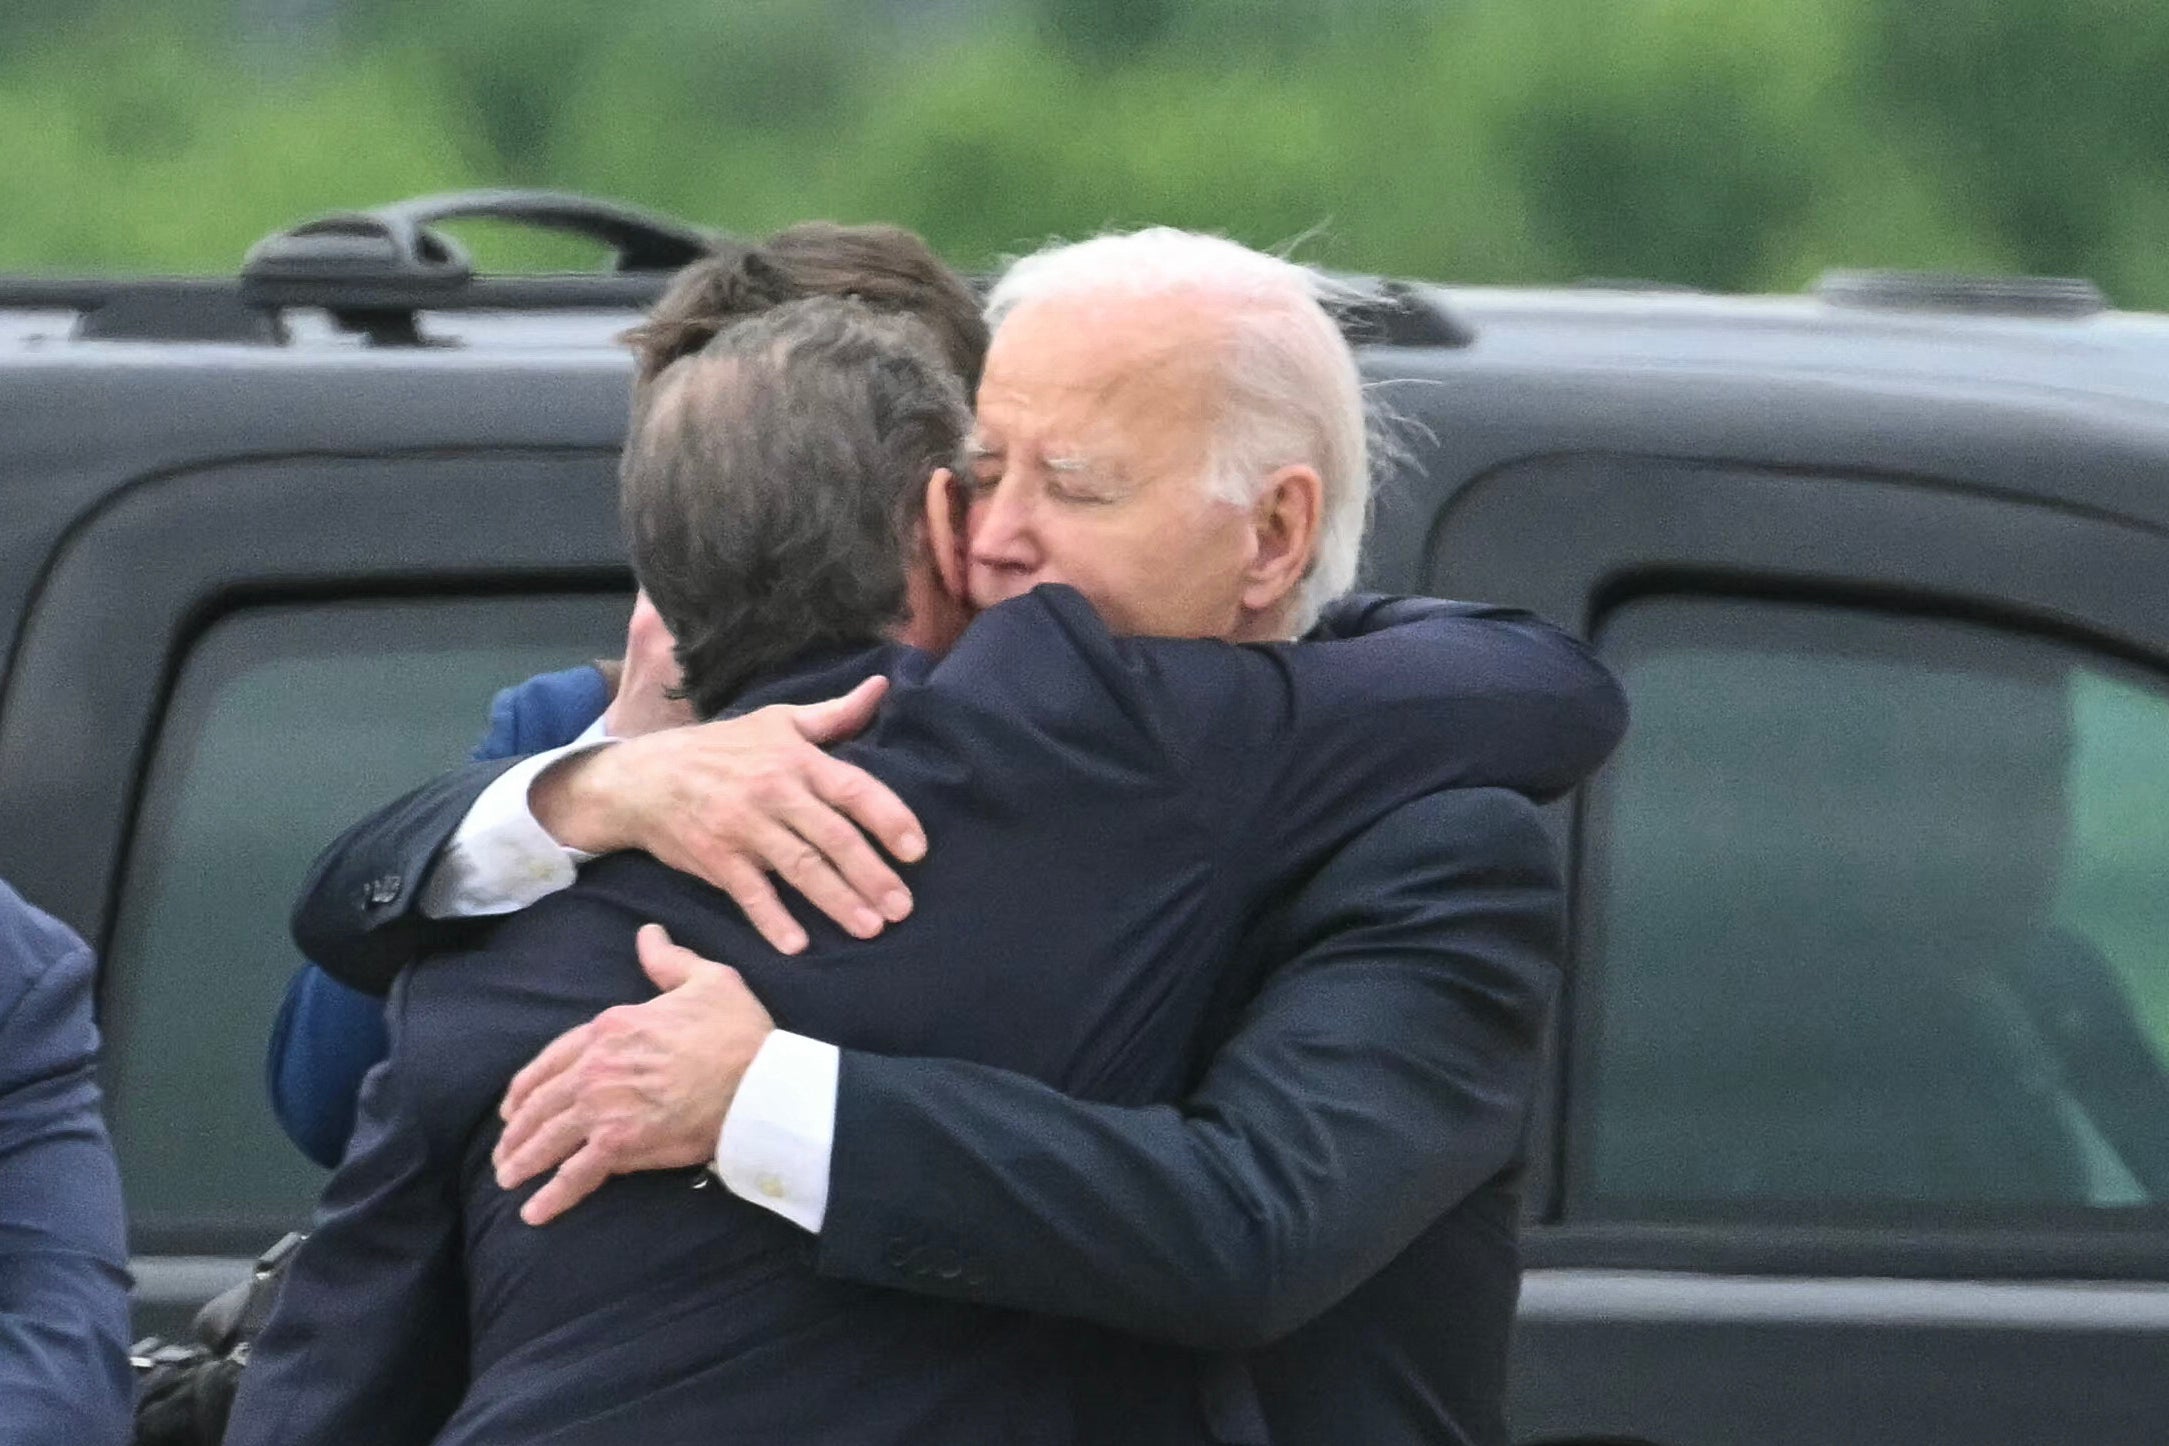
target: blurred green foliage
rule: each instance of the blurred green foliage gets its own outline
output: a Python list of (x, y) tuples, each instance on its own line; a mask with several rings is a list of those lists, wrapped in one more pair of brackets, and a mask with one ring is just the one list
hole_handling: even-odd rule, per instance
[[(747, 233), (814, 216), (896, 220), (924, 231), (955, 261), (978, 266), (1047, 238), (1154, 220), (1213, 229), (1343, 267), (1475, 282), (1637, 277), (1731, 289), (1799, 287), (1825, 266), (1902, 266), (2090, 275), (2126, 306), (2169, 307), (2169, 169), (2169, 8), (2123, 0), (1238, 0), (626, 0), (609, 7), (484, 0), (170, 0), (162, 6), (18, 0), (0, 18), (0, 267), (228, 270), (259, 236), (314, 213), (465, 185), (530, 184), (593, 190)], [(584, 264), (579, 248), (492, 232), (476, 245), (493, 266)]]

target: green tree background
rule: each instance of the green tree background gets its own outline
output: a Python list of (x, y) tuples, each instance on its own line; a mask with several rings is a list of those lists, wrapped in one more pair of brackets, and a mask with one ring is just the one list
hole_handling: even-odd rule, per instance
[[(748, 233), (812, 216), (896, 220), (924, 231), (956, 262), (978, 266), (1047, 238), (1154, 220), (1218, 230), (1336, 266), (1472, 282), (1634, 277), (1727, 289), (1798, 288), (1827, 266), (1894, 266), (2090, 275), (2125, 307), (2169, 307), (2169, 7), (2129, 0), (905, 0), (624, 0), (610, 6), (487, 0), (171, 0), (160, 6), (13, 0), (0, 26), (0, 268), (229, 271), (254, 239), (311, 214), (461, 186), (516, 184), (588, 189)], [(483, 230), (470, 235), (486, 264), (585, 265), (578, 247)]]

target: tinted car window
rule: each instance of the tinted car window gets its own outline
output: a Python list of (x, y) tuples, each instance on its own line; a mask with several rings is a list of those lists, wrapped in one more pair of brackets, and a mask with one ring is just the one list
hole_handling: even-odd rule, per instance
[(1632, 604), (1609, 618), (1600, 642), (1633, 698), (1634, 728), (1591, 801), (1577, 1142), (1570, 1189), (1584, 1211), (1800, 1209), (1821, 1220), (1857, 1211), (2111, 1210), (2169, 1202), (2169, 690), (2159, 679), (2057, 640), (1945, 619), (1753, 600), (1669, 597)]
[[(263, 1047), (284, 988), (299, 961), (285, 929), (290, 903), (312, 855), (359, 815), (463, 757), (481, 733), (492, 691), (535, 674), (620, 650), (627, 599), (605, 595), (360, 602), (253, 609), (229, 615), (202, 634), (183, 664), (154, 749), (103, 988), (110, 1110), (141, 1249), (185, 1247), (196, 1222), (225, 1221), (230, 1228), (195, 1245), (252, 1248), (306, 1216), (322, 1177), (279, 1133), (266, 1100)], [(234, 1226), (254, 1235), (228, 1241)]]

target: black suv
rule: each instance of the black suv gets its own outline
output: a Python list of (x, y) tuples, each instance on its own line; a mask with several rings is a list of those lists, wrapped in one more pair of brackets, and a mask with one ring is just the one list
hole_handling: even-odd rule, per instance
[[(1731, 298), (1621, 286), (1501, 291), (1369, 282), (1346, 318), (1381, 400), (1401, 416), (1407, 466), (1382, 491), (1366, 567), (1374, 587), (1518, 602), (1587, 631), (1632, 693), (1635, 729), (1599, 782), (1551, 816), (1572, 872), (1576, 948), (1537, 1129), (1516, 1379), (1516, 1426), (1529, 1440), (1700, 1443), (2159, 1442), (2169, 1431), (2169, 319), (2109, 312), (2084, 284), (1858, 274), (1829, 277), (1812, 296)], [(264, 1037), (295, 958), (283, 921), (305, 862), (345, 822), (465, 753), (495, 687), (619, 648), (629, 586), (613, 514), (628, 365), (610, 339), (702, 243), (689, 228), (574, 198), (494, 194), (427, 201), (302, 227), (259, 245), (237, 279), (0, 283), (0, 873), (101, 947), (110, 1111), (129, 1187), (143, 1326), (166, 1328), (306, 1212), (321, 1178), (275, 1131), (261, 1082)], [(483, 212), (577, 230), (615, 248), (620, 269), (598, 276), (478, 278), (435, 222)]]

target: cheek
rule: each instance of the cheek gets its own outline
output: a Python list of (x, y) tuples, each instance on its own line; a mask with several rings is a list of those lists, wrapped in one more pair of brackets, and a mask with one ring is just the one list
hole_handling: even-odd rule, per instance
[(1146, 557), (1164, 580), (1187, 591), (1223, 589), (1248, 559), (1247, 532), (1240, 514), (1217, 506), (1192, 509), (1172, 510), (1160, 516), (1138, 540), (1138, 556)]
[(1059, 545), (1049, 544), (1048, 573), (1084, 592), (1118, 633), (1175, 634), (1192, 631), (1192, 591), (1216, 592), (1213, 580), (1198, 576), (1200, 560), (1181, 533), (1161, 519), (1095, 514), (1066, 529)]
[(1149, 572), (1155, 567), (1155, 530), (1118, 511), (1077, 511), (1045, 520), (1039, 532), (1049, 573), (1081, 584), (1089, 580), (1116, 580)]

